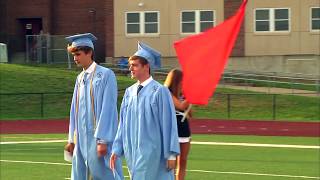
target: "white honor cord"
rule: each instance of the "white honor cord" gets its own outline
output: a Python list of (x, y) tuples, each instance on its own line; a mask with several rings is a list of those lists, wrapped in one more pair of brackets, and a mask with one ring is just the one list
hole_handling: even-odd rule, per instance
[(183, 114), (183, 119), (182, 117), (181, 122), (184, 122), (186, 118), (188, 113), (190, 112), (192, 105), (193, 104), (190, 104), (187, 109)]

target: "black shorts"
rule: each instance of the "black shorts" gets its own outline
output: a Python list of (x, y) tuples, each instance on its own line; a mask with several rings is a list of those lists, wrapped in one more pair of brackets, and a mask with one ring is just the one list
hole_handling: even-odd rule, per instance
[(178, 132), (179, 137), (190, 137), (191, 135), (191, 133), (189, 123), (187, 118), (183, 121), (185, 122), (181, 122), (181, 121), (183, 117), (182, 115), (176, 115), (177, 120), (177, 124)]

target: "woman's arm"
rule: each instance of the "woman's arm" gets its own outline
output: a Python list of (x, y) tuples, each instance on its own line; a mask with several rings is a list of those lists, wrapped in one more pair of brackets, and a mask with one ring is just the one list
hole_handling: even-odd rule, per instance
[(185, 100), (182, 101), (180, 100), (176, 97), (172, 95), (174, 105), (177, 110), (183, 111), (187, 109), (189, 105), (189, 104), (190, 103)]

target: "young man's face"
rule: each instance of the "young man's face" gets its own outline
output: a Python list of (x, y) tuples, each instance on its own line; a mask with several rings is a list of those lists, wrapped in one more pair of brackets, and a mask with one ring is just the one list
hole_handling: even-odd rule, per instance
[(87, 54), (83, 51), (76, 51), (71, 54), (74, 56), (74, 61), (78, 66), (82, 66), (83, 67), (87, 65), (91, 58), (91, 53), (87, 53)]
[(139, 59), (134, 59), (136, 60), (129, 60), (129, 69), (131, 73), (131, 78), (134, 79), (141, 80), (149, 75), (149, 66), (148, 64), (144, 65), (141, 63)]

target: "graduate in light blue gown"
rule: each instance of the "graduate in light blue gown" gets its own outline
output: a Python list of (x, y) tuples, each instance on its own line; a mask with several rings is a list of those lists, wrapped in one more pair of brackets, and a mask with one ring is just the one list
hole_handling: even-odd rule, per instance
[(123, 179), (121, 159), (117, 161), (118, 164), (114, 173), (109, 167), (109, 163), (112, 146), (116, 133), (118, 124), (117, 115), (117, 84), (115, 74), (109, 69), (96, 64), (93, 60), (93, 52), (94, 48), (93, 41), (97, 38), (90, 33), (68, 36), (66, 39), (73, 43), (68, 46), (68, 51), (73, 54), (75, 63), (84, 69), (78, 76), (76, 81), (71, 105), (68, 143), (65, 148), (68, 151), (73, 154), (71, 180), (85, 180), (89, 179), (98, 180), (113, 180)]
[(175, 110), (169, 89), (151, 78), (150, 69), (160, 66), (160, 53), (143, 43), (138, 43), (139, 50), (129, 59), (131, 77), (139, 80), (135, 84), (126, 89), (121, 106), (120, 113), (120, 122), (115, 140), (113, 146), (110, 162), (110, 166), (112, 169), (119, 163), (115, 161), (124, 154), (127, 163), (129, 172), (132, 180), (174, 180), (174, 169), (176, 165), (176, 157), (179, 153), (179, 146)]

